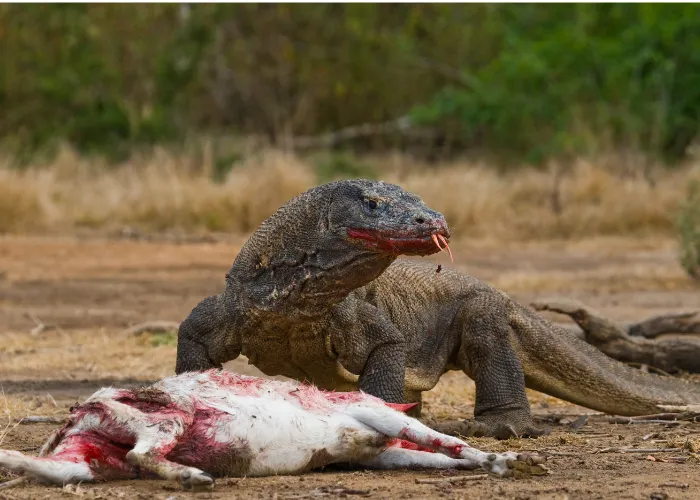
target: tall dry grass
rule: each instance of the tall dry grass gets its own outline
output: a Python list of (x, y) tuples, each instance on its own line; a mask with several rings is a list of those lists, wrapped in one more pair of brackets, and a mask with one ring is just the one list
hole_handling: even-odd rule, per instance
[[(208, 166), (161, 152), (117, 167), (95, 165), (65, 149), (52, 163), (20, 171), (0, 162), (0, 232), (70, 231), (82, 227), (106, 229), (128, 226), (146, 230), (217, 231), (248, 233), (284, 202), (317, 183), (312, 166), (298, 158), (273, 151), (263, 153), (238, 166), (220, 183), (213, 183)], [(488, 237), (503, 239), (574, 238), (611, 234), (636, 235), (672, 234), (674, 219), (689, 182), (700, 177), (698, 166), (658, 174), (654, 186), (640, 176), (621, 176), (590, 162), (578, 161), (555, 189), (555, 176), (549, 172), (526, 168), (503, 175), (484, 165), (461, 163), (429, 167), (396, 160), (377, 165), (382, 180), (398, 183), (421, 195), (429, 205), (443, 212), (457, 236)]]
[(52, 164), (19, 171), (0, 164), (0, 232), (17, 232), (42, 230), (67, 230), (78, 227), (107, 228), (129, 226), (158, 231), (167, 229), (250, 232), (286, 200), (302, 192), (314, 184), (314, 177), (306, 166), (290, 157), (271, 152), (236, 169), (221, 183), (213, 183), (207, 169), (192, 167), (191, 163), (161, 152), (146, 160), (137, 160), (115, 168), (93, 165), (79, 158), (68, 150), (64, 150)]
[(426, 173), (407, 176), (401, 185), (422, 195), (426, 203), (442, 211), (455, 231), (462, 235), (516, 239), (578, 238), (602, 235), (638, 235), (673, 234), (675, 217), (690, 179), (700, 177), (700, 168), (693, 167), (678, 171), (667, 171), (657, 176), (653, 185), (641, 175), (618, 176), (609, 170), (586, 161), (578, 161), (556, 187), (555, 174), (545, 171), (527, 169), (500, 175), (485, 166), (464, 167), (460, 165), (449, 166), (435, 173)]

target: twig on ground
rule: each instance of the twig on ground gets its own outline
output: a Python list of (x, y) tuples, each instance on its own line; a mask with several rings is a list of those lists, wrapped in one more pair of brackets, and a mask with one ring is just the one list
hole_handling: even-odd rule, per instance
[(580, 429), (587, 424), (588, 420), (588, 416), (586, 415), (581, 415), (580, 417), (570, 424), (569, 423), (569, 428), (572, 430), (578, 430)]
[(615, 419), (610, 419), (608, 422), (612, 424), (622, 424), (626, 425), (641, 424), (665, 424), (668, 426), (676, 426), (681, 424), (681, 421), (675, 421), (656, 419), (632, 421), (627, 421), (620, 419), (619, 420)]
[(58, 424), (63, 423), (67, 420), (66, 417), (42, 416), (27, 416), (18, 420), (17, 423), (21, 425), (43, 423), (56, 423)]
[(23, 476), (1, 483), (0, 484), (0, 490), (10, 488), (23, 484), (28, 479), (24, 476)]
[(617, 416), (608, 418), (608, 423), (624, 424), (645, 423), (670, 423), (674, 422), (679, 423), (682, 421), (691, 421), (700, 416), (700, 414), (696, 414), (692, 412), (679, 412), (677, 413), (662, 413), (658, 414), (629, 417), (625, 417)]
[(595, 451), (594, 454), (605, 453), (659, 453), (680, 452), (684, 449), (680, 448), (624, 448), (608, 447)]
[(176, 331), (179, 329), (180, 323), (169, 321), (156, 320), (141, 323), (128, 328), (123, 331), (124, 334), (138, 336), (144, 333), (166, 333), (172, 331)]
[(54, 325), (44, 323), (42, 320), (32, 313), (27, 313), (27, 316), (37, 325), (30, 331), (30, 335), (35, 336), (47, 330), (52, 330), (58, 328)]
[(689, 488), (689, 484), (685, 483), (666, 482), (659, 485), (659, 487), (672, 487), (676, 488), (685, 489)]
[(341, 496), (355, 495), (362, 496), (368, 496), (372, 493), (368, 490), (362, 490), (347, 488), (343, 486), (338, 485), (336, 486), (322, 486), (313, 491), (314, 496), (338, 495)]
[(658, 407), (664, 410), (672, 412), (681, 412), (700, 413), (700, 404), (693, 405), (658, 405)]
[(489, 478), (489, 474), (478, 474), (476, 475), (470, 475), (456, 476), (437, 478), (423, 478), (425, 479), (418, 478), (414, 481), (418, 484), (434, 484), (451, 483), (463, 481), (478, 480)]

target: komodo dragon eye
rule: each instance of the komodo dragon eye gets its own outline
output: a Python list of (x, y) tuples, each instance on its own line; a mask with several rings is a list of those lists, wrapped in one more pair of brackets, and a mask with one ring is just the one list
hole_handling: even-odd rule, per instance
[(387, 205), (380, 200), (375, 198), (370, 198), (366, 197), (368, 198), (363, 198), (362, 202), (365, 210), (365, 213), (369, 215), (376, 216), (383, 212)]

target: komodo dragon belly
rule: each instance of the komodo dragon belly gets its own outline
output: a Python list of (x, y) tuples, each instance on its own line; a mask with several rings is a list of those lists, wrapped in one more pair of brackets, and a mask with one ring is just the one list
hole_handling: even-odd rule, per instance
[(327, 390), (346, 391), (356, 390), (358, 377), (348, 371), (336, 360), (331, 348), (328, 336), (321, 332), (316, 332), (309, 328), (296, 328), (282, 333), (276, 332), (260, 332), (243, 342), (242, 354), (246, 356), (251, 364), (268, 376), (283, 376), (302, 381), (307, 381)]
[[(312, 383), (323, 389), (342, 392), (357, 390), (359, 377), (346, 369), (337, 361), (324, 336), (296, 331), (288, 336), (279, 336), (273, 335), (259, 336), (245, 343), (242, 352), (254, 366), (268, 376), (283, 376)], [(431, 390), (439, 380), (439, 376), (447, 370), (431, 373), (423, 367), (410, 367), (406, 368), (405, 376), (406, 402), (419, 401), (421, 392)]]

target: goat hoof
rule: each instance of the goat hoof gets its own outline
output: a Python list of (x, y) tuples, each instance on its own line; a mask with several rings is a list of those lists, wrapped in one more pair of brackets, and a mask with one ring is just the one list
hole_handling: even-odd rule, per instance
[(196, 472), (190, 472), (188, 471), (181, 474), (180, 481), (184, 489), (195, 492), (212, 491), (214, 487), (215, 481), (213, 476), (205, 472), (198, 471)]

